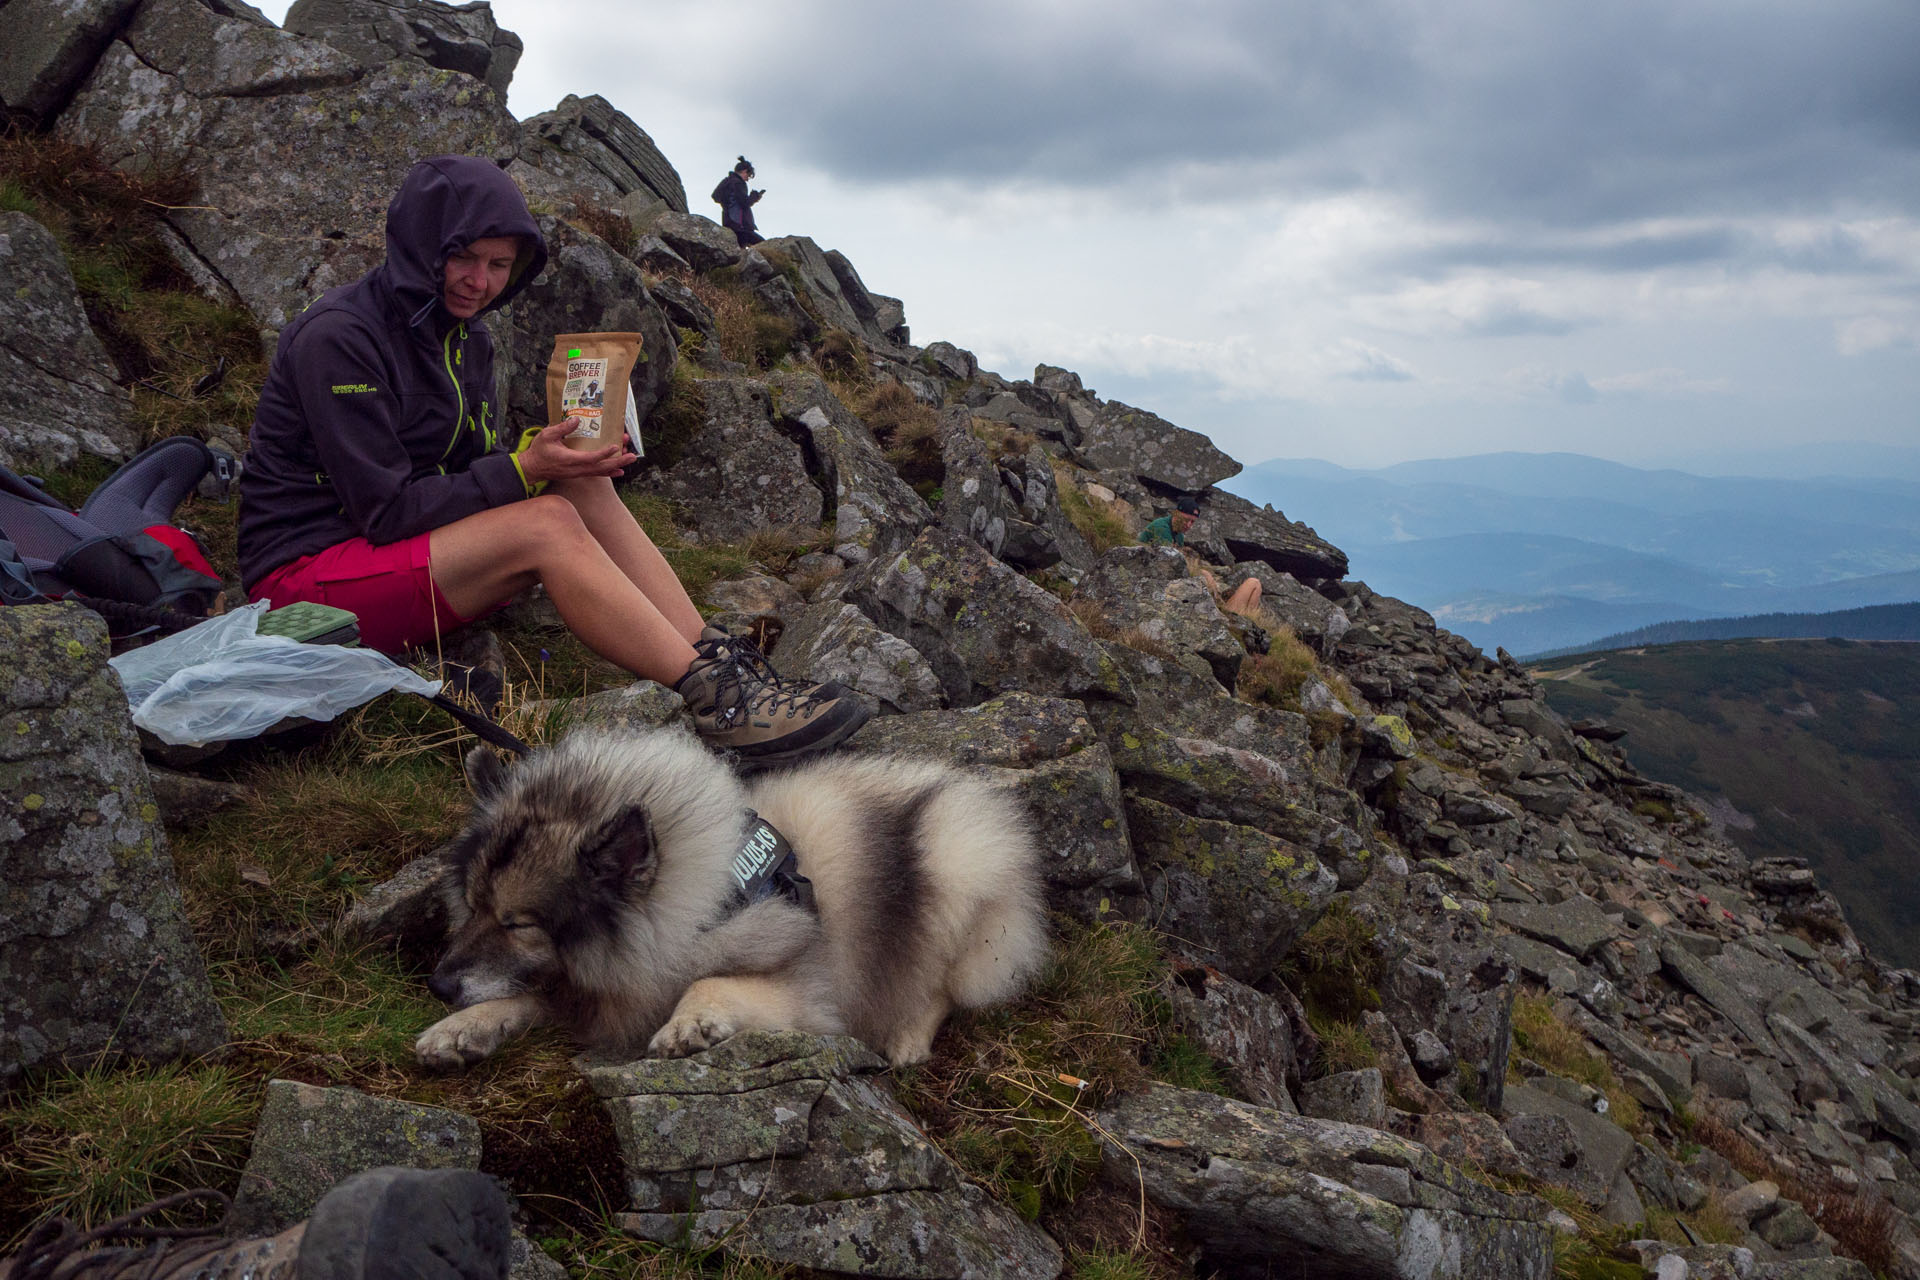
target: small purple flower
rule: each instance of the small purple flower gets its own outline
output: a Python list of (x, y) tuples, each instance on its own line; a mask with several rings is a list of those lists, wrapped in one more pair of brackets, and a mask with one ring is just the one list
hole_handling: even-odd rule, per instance
[(548, 649), (542, 647), (538, 652), (539, 661), (543, 663), (550, 661), (551, 655)]

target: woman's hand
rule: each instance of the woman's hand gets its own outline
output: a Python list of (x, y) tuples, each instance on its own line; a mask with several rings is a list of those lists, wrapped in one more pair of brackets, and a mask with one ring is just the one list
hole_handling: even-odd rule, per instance
[(570, 418), (543, 428), (518, 455), (522, 473), (530, 483), (557, 481), (593, 477), (613, 477), (638, 457), (627, 451), (624, 435), (619, 441), (602, 449), (589, 451), (571, 449), (564, 441), (578, 429), (579, 419)]

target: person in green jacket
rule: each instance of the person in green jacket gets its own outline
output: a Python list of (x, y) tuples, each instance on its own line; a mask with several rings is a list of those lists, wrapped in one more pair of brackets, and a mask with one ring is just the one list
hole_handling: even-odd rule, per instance
[[(1191, 496), (1183, 496), (1177, 500), (1174, 511), (1150, 521), (1141, 531), (1137, 541), (1152, 545), (1168, 545), (1185, 549), (1185, 534), (1196, 524), (1199, 514), (1198, 500)], [(1258, 578), (1249, 576), (1221, 601), (1221, 608), (1250, 617), (1259, 610), (1262, 589)], [(1195, 565), (1196, 573), (1218, 597), (1220, 591), (1218, 580), (1210, 570)]]

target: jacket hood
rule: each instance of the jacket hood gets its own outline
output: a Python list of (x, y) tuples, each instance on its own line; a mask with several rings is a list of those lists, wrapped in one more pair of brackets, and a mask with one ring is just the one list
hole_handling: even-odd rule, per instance
[(387, 256), (385, 266), (387, 282), (414, 326), (436, 312), (441, 299), (446, 261), (456, 250), (482, 237), (519, 236), (522, 248), (504, 290), (481, 314), (507, 304), (541, 272), (548, 258), (546, 243), (517, 186), (499, 166), (480, 157), (444, 155), (421, 160), (410, 169), (388, 208), (386, 231)]

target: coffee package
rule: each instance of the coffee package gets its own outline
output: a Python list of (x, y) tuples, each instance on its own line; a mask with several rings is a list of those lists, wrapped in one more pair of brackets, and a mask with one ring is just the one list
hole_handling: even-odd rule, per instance
[(548, 421), (557, 423), (571, 416), (580, 424), (566, 440), (568, 447), (591, 452), (618, 443), (629, 417), (629, 378), (642, 346), (642, 334), (613, 332), (557, 335), (547, 372)]

